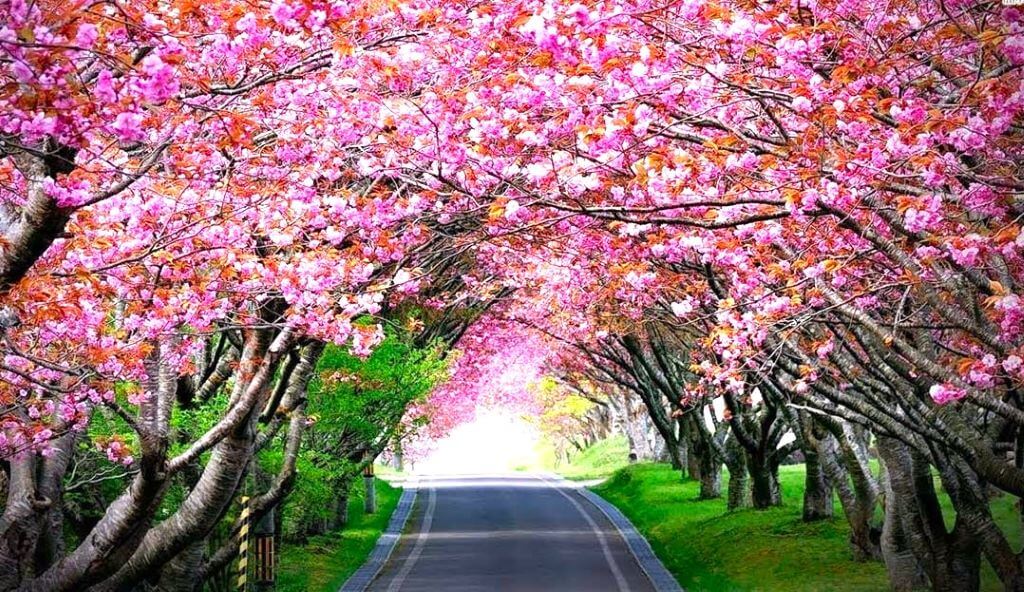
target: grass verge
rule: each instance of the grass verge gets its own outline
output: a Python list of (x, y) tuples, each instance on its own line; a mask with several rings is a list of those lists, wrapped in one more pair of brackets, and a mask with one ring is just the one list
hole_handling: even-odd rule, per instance
[[(658, 556), (688, 592), (750, 591), (793, 592), (875, 592), (889, 589), (884, 567), (880, 562), (858, 563), (853, 561), (847, 542), (849, 529), (837, 504), (834, 520), (812, 523), (801, 522), (801, 508), (804, 485), (803, 465), (781, 467), (780, 474), (784, 506), (763, 511), (749, 509), (727, 512), (725, 499), (698, 501), (699, 485), (693, 481), (680, 481), (679, 472), (664, 464), (640, 464), (625, 468), (593, 490), (622, 510), (650, 543)], [(1019, 542), (1019, 525), (1014, 526), (1011, 497), (1005, 496), (993, 501), (993, 513), (1001, 520), (1006, 519), (1011, 542)], [(1002, 589), (986, 563), (982, 575), (982, 590)]]
[(314, 537), (305, 545), (285, 545), (281, 552), (277, 586), (278, 592), (335, 592), (366, 560), (387, 525), (401, 495), (401, 489), (392, 487), (386, 482), (378, 479), (376, 487), (378, 496), (378, 511), (374, 514), (366, 514), (363, 510), (363, 496), (353, 495), (349, 502), (349, 523), (345, 529)]

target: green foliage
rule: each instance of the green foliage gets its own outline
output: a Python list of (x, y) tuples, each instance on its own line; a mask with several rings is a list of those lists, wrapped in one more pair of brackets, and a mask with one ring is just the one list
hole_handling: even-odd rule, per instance
[(305, 529), (308, 525), (322, 522), (330, 518), (335, 507), (335, 502), (339, 493), (335, 484), (336, 476), (329, 467), (321, 466), (313, 461), (310, 454), (300, 454), (296, 463), (297, 475), (293, 490), (285, 502), (282, 518), (282, 536), (285, 541), (294, 541), (304, 539)]
[[(304, 437), (302, 450), (297, 460), (298, 476), (283, 515), (283, 534), (286, 540), (303, 540), (310, 527), (330, 518), (340, 493), (354, 478), (364, 463), (363, 452), (377, 453), (388, 443), (398, 439), (409, 426), (402, 423), (409, 406), (423, 400), (444, 374), (445, 364), (437, 348), (416, 348), (405, 335), (389, 329), (383, 342), (366, 358), (355, 357), (345, 348), (330, 346), (326, 348), (308, 388), (307, 416), (313, 422)], [(281, 461), (268, 452), (260, 455), (260, 465), (268, 472), (274, 471)]]
[(216, 394), (202, 404), (189, 408), (182, 408), (176, 405), (172, 410), (171, 425), (172, 430), (180, 436), (188, 436), (176, 438), (172, 445), (170, 451), (172, 455), (182, 452), (191, 444), (193, 439), (206, 432), (222, 419), (227, 411), (231, 386), (231, 381), (226, 385), (222, 386)]
[(314, 537), (304, 546), (286, 545), (281, 553), (277, 592), (335, 592), (348, 577), (366, 560), (387, 524), (402, 492), (379, 479), (376, 486), (379, 506), (376, 514), (368, 515), (363, 512), (363, 491), (361, 483), (354, 488), (349, 504), (350, 523), (344, 530)]
[(382, 433), (395, 429), (410, 404), (422, 400), (442, 376), (445, 367), (437, 348), (417, 349), (402, 336), (390, 330), (384, 341), (365, 359), (353, 355), (343, 348), (328, 345), (320, 361), (316, 374), (309, 387), (308, 415), (317, 420), (315, 432), (343, 432), (368, 440), (380, 437)]
[[(762, 511), (747, 509), (727, 513), (725, 499), (698, 501), (699, 484), (695, 481), (679, 482), (679, 472), (664, 464), (638, 464), (621, 470), (594, 490), (620, 508), (646, 537), (659, 557), (684, 588), (692, 592), (747, 591), (794, 592), (827, 590), (837, 592), (873, 592), (889, 589), (884, 567), (880, 562), (857, 563), (853, 561), (848, 542), (849, 530), (837, 501), (835, 520), (804, 524), (801, 519), (801, 502), (804, 489), (804, 466), (798, 465), (780, 467), (780, 478), (785, 506)], [(1013, 501), (1009, 495), (993, 501), (993, 513), (1008, 527), (1014, 523)], [(982, 575), (982, 590), (1002, 589), (987, 563)], [(1018, 524), (1014, 528), (1015, 542), (1020, 533)]]

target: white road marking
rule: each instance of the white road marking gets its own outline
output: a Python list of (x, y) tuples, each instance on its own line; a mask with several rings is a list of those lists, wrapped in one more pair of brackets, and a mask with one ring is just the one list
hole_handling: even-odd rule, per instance
[(403, 564), (400, 570), (388, 587), (388, 592), (398, 592), (421, 555), (431, 528), (436, 504), (436, 488), (430, 487), (428, 494), (428, 501), (423, 520), (413, 548)]
[(556, 483), (552, 482), (541, 475), (540, 479), (547, 483), (556, 491), (567, 499), (574, 506), (587, 522), (598, 539), (600, 546), (611, 571), (615, 579), (620, 592), (629, 592), (630, 588), (611, 552), (610, 547), (604, 534), (598, 525), (589, 514), (577, 500)]

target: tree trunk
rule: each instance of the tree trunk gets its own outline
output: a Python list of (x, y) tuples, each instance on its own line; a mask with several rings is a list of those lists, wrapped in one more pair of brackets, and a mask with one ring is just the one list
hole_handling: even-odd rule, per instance
[(653, 460), (655, 456), (647, 436), (649, 429), (652, 429), (644, 411), (640, 409), (638, 413), (633, 410), (633, 400), (621, 396), (623, 409), (621, 413), (622, 427), (629, 443), (630, 450), (636, 453), (638, 460), (648, 461)]
[(750, 487), (746, 464), (746, 454), (734, 437), (730, 437), (726, 445), (727, 456), (726, 461), (729, 472), (729, 478), (727, 498), (727, 510), (731, 511), (748, 506), (750, 502)]
[(781, 505), (781, 493), (779, 488), (777, 467), (773, 467), (763, 455), (757, 454), (748, 458), (748, 469), (751, 480), (751, 501), (754, 509), (764, 509)]
[(699, 498), (703, 500), (720, 498), (722, 494), (722, 486), (721, 482), (722, 464), (710, 450), (706, 450), (700, 457), (699, 469), (700, 489)]
[(886, 496), (885, 515), (882, 532), (880, 550), (885, 565), (892, 592), (910, 592), (923, 588), (928, 584), (923, 567), (911, 548), (907, 533), (904, 527), (904, 522), (908, 517), (901, 516), (894, 499), (892, 491), (886, 482)]
[(677, 446), (679, 453), (679, 469), (681, 473), (681, 479), (685, 481), (688, 477), (693, 478), (694, 476), (690, 468), (695, 464), (696, 460), (691, 452), (691, 448), (685, 434), (679, 437)]
[(377, 505), (375, 479), (373, 476), (364, 476), (364, 488), (365, 492), (364, 503), (364, 511), (368, 514), (374, 514), (377, 510)]
[(80, 432), (71, 431), (51, 442), (49, 455), (29, 451), (8, 461), (10, 469), (7, 485), (7, 498), (0, 520), (0, 590), (18, 586), (24, 579), (43, 572), (63, 554), (63, 491), (62, 480), (72, 457)]
[[(166, 424), (159, 420), (159, 411), (173, 395), (177, 376), (162, 357), (159, 345), (145, 362), (147, 377), (146, 389), (153, 393), (140, 407), (139, 416), (144, 430), (139, 433), (140, 449), (138, 471), (123, 494), (109, 504), (103, 516), (70, 554), (61, 557), (44, 572), (35, 574), (35, 578), (20, 584), (22, 590), (44, 590), (48, 592), (80, 590), (103, 579), (124, 563), (137, 546), (148, 526), (167, 487), (165, 468), (167, 443)], [(54, 479), (47, 488), (54, 493), (46, 498), (53, 499), (59, 496), (60, 481), (63, 477), (70, 455), (59, 454), (46, 460), (47, 463), (63, 457), (64, 466), (58, 470), (43, 472)], [(7, 589), (9, 580), (4, 576), (25, 576), (27, 570), (6, 571), (4, 551), (0, 548), (0, 588)], [(16, 484), (12, 475), (12, 489), (20, 489)], [(7, 529), (0, 524), (0, 533)], [(40, 500), (33, 497), (35, 504)]]
[(846, 450), (846, 445), (840, 447), (835, 436), (827, 432), (818, 442), (819, 458), (822, 468), (839, 497), (843, 510), (850, 527), (850, 544), (854, 559), (859, 562), (882, 558), (879, 543), (880, 532), (873, 524), (875, 510), (879, 497), (878, 485), (870, 471), (865, 454), (864, 463), (848, 454), (840, 456), (839, 449)]
[(33, 559), (42, 528), (40, 515), (47, 510), (44, 500), (38, 499), (35, 481), (35, 468), (38, 454), (26, 453), (20, 458), (15, 457), (10, 460), (8, 495), (3, 514), (0, 518), (0, 589), (7, 590), (16, 588), (23, 580), (32, 576)]
[(53, 504), (46, 512), (42, 519), (42, 527), (39, 540), (35, 550), (34, 573), (42, 573), (63, 556), (65, 548), (64, 539), (64, 531), (63, 492), (58, 492), (53, 500)]
[(349, 504), (351, 484), (349, 481), (340, 491), (336, 499), (333, 517), (330, 526), (330, 530), (340, 530), (347, 526), (349, 519)]
[[(232, 395), (235, 405), (245, 405), (248, 410), (238, 425), (216, 444), (200, 479), (172, 516), (148, 530), (130, 559), (111, 577), (96, 588), (98, 592), (129, 590), (157, 566), (162, 565), (177, 555), (195, 540), (205, 538), (220, 520), (234, 499), (240, 482), (245, 477), (254, 453), (255, 425), (259, 412), (269, 400), (272, 379), (279, 362), (286, 353), (289, 342), (287, 332), (271, 339), (272, 335), (253, 332), (252, 341), (254, 354), (251, 365), (259, 370), (251, 373), (238, 372), (240, 376), (250, 376), (249, 380), (238, 382)], [(323, 348), (323, 343), (304, 345), (299, 364), (288, 378), (288, 386), (283, 397), (289, 400), (300, 400)]]
[(201, 590), (203, 584), (202, 580), (194, 576), (201, 571), (204, 551), (206, 547), (206, 539), (200, 539), (191, 543), (181, 552), (160, 569), (159, 578), (154, 589), (157, 592), (193, 592)]
[[(887, 518), (890, 517), (890, 505), (898, 518), (906, 539), (918, 562), (923, 565), (932, 589), (943, 592), (976, 592), (980, 586), (981, 553), (979, 540), (963, 518), (958, 517), (951, 532), (947, 532), (935, 485), (931, 466), (923, 454), (894, 439), (879, 437), (878, 448), (886, 468), (887, 498), (886, 502)], [(948, 466), (938, 466), (941, 475), (950, 470)], [(958, 487), (957, 483), (949, 482), (946, 487)], [(941, 463), (946, 461), (941, 455), (935, 455)], [(901, 578), (906, 579), (906, 574), (900, 573)], [(895, 586), (896, 579), (890, 574)], [(890, 562), (886, 556), (887, 569)]]
[(699, 498), (703, 500), (720, 498), (722, 494), (721, 469), (721, 464), (716, 464), (703, 470), (700, 477), (700, 489)]
[(666, 442), (665, 447), (662, 451), (662, 457), (658, 459), (661, 462), (669, 461), (673, 470), (682, 470), (685, 465), (684, 465), (680, 456), (680, 452), (679, 447), (672, 442)]
[(879, 453), (884, 469), (882, 482), (885, 494), (885, 519), (880, 546), (892, 589), (897, 592), (907, 592), (924, 587), (928, 584), (924, 555), (928, 552), (920, 517), (916, 510), (912, 494), (912, 482), (909, 455), (904, 445), (889, 438), (879, 437), (877, 441)]
[(932, 583), (934, 592), (978, 592), (980, 588), (981, 555), (978, 543), (972, 533), (967, 532), (967, 528), (958, 522), (950, 536), (952, 540), (935, 555), (935, 564), (932, 571)]
[(833, 503), (832, 486), (823, 467), (816, 447), (808, 445), (804, 450), (805, 462), (805, 490), (803, 498), (803, 505), (802, 518), (805, 523), (833, 518)]
[(687, 475), (690, 479), (698, 480), (702, 480), (703, 472), (703, 465), (708, 454), (706, 447), (701, 446), (695, 442), (690, 447), (686, 469)]

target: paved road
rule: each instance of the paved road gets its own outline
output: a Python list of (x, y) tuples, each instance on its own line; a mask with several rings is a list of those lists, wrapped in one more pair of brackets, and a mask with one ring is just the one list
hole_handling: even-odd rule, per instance
[(524, 475), (512, 477), (470, 477), (422, 479), (413, 517), (393, 556), (369, 589), (378, 592), (552, 591), (563, 592), (645, 592), (654, 590), (616, 530), (600, 511), (570, 488), (558, 487), (555, 482), (539, 476)]

